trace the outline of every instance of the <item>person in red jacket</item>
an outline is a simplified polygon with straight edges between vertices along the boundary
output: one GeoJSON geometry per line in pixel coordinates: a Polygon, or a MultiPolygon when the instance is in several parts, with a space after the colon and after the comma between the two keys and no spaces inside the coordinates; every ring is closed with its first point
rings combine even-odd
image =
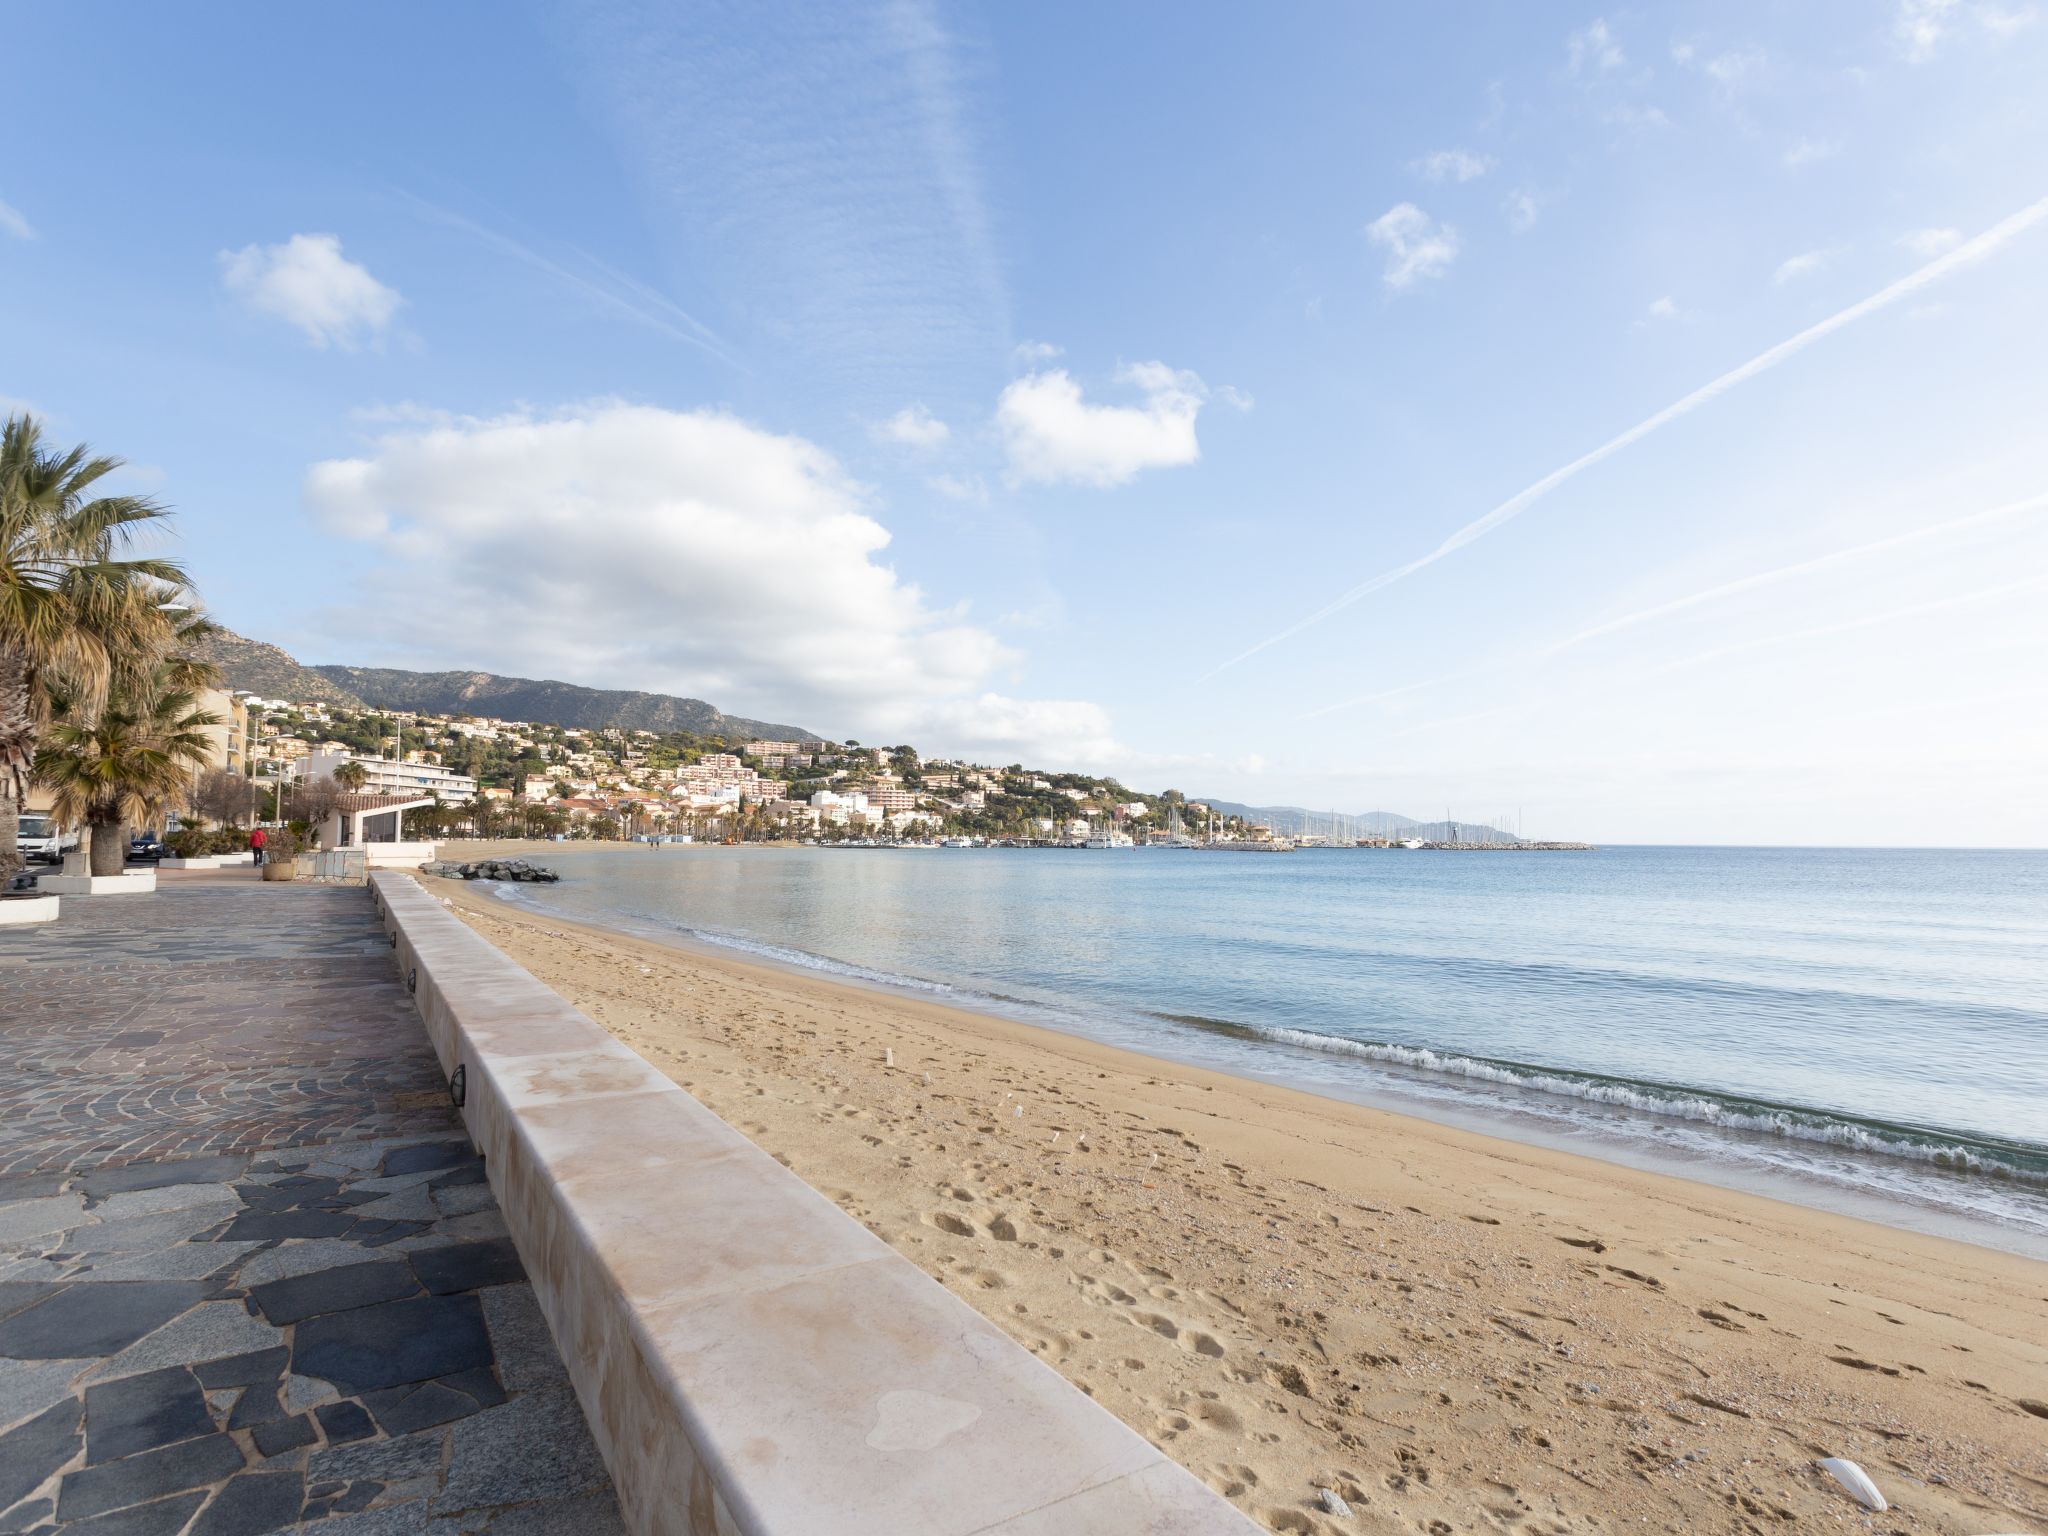
{"type": "Polygon", "coordinates": [[[259,866],[263,863],[264,851],[268,836],[260,826],[251,831],[249,845],[253,854],[253,862],[259,866]]]}

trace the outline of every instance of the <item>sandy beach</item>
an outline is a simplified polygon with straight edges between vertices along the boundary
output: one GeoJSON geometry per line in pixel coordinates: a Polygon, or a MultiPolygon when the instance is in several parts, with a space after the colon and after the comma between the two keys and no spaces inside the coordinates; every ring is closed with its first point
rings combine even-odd
{"type": "Polygon", "coordinates": [[[1267,1528],[1292,1533],[1824,1529],[1957,1533],[2048,1531],[2048,1264],[1163,1062],[1022,1024],[710,953],[604,933],[499,901],[472,884],[427,878],[475,928],[1267,1528]],[[1859,1461],[1894,1505],[1869,1515],[1814,1465],[1824,1455],[1859,1461]],[[1323,1488],[1353,1511],[1331,1515],[1323,1488]]]}

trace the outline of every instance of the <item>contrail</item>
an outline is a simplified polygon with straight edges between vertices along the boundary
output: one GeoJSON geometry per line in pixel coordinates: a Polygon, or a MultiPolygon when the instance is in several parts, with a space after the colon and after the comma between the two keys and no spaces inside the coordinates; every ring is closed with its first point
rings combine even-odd
{"type": "Polygon", "coordinates": [[[1481,517],[1456,531],[1430,552],[1356,585],[1313,613],[1212,668],[1205,679],[1301,632],[1360,600],[1430,566],[1508,522],[1559,485],[1669,423],[1782,362],[1825,337],[1891,305],[1960,269],[1990,256],[2016,236],[2048,217],[2048,199],[2043,197],[1960,246],[1861,301],[1813,325],[1697,389],[1596,448],[1534,482],[1481,517]]]}
{"type": "MultiPolygon", "coordinates": [[[[2006,519],[2048,509],[2048,492],[1921,527],[1746,576],[1595,625],[1532,652],[1527,659],[1533,662],[1546,660],[1587,641],[1720,599],[1849,562],[2006,519]]],[[[1297,723],[1457,681],[1491,670],[1487,664],[1376,692],[1315,709],[1293,717],[1297,723]]]]}
{"type": "Polygon", "coordinates": [[[1644,675],[1654,677],[1727,657],[1800,641],[1851,632],[1904,619],[1970,605],[2048,586],[2048,576],[2031,576],[1966,593],[1926,601],[1871,614],[1729,644],[1665,664],[1644,675]]]}
{"type": "Polygon", "coordinates": [[[2048,508],[2048,494],[2043,494],[1925,526],[1734,580],[1589,627],[1545,648],[1539,655],[1547,658],[1584,642],[1705,603],[1844,563],[1997,521],[2048,508]]]}

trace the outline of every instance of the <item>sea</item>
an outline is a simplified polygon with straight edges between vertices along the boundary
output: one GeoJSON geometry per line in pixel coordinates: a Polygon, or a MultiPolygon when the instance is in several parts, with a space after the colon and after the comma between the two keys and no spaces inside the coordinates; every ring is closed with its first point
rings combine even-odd
{"type": "Polygon", "coordinates": [[[734,848],[605,849],[571,845],[543,860],[562,874],[559,885],[500,885],[498,894],[574,919],[980,1009],[1179,1061],[2048,1259],[2048,852],[1627,847],[1567,852],[1324,849],[1303,851],[734,848]]]}

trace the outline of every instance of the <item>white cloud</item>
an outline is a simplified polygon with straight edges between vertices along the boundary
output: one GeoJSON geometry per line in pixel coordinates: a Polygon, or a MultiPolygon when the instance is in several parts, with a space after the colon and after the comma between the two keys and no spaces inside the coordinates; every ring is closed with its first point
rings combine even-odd
{"type": "Polygon", "coordinates": [[[1626,61],[1624,53],[1604,18],[1597,19],[1585,28],[1571,35],[1567,45],[1571,67],[1576,73],[1590,65],[1604,72],[1620,68],[1626,61]]]}
{"type": "Polygon", "coordinates": [[[1515,233],[1524,233],[1533,228],[1538,221],[1541,205],[1535,195],[1524,189],[1516,189],[1504,202],[1510,227],[1515,233]]]}
{"type": "Polygon", "coordinates": [[[1018,658],[960,608],[937,606],[881,559],[891,536],[872,514],[868,494],[824,451],[801,438],[770,433],[726,413],[600,403],[548,414],[453,420],[379,436],[361,456],[314,464],[305,483],[307,505],[328,525],[374,550],[377,629],[392,656],[441,666],[468,665],[614,687],[648,687],[708,698],[723,708],[866,738],[1016,741],[1037,751],[1098,750],[1108,726],[1092,704],[1011,700],[988,692],[992,673],[1018,658]]]}
{"type": "Polygon", "coordinates": [[[1058,345],[1042,341],[1028,340],[1018,344],[1013,350],[1014,360],[1021,365],[1034,367],[1042,363],[1054,360],[1063,355],[1064,349],[1058,345]]]}
{"type": "Polygon", "coordinates": [[[1780,285],[1816,274],[1827,266],[1832,254],[1824,250],[1814,250],[1798,254],[1783,261],[1772,274],[1773,285],[1780,285]]]}
{"type": "Polygon", "coordinates": [[[1894,40],[1901,53],[1912,63],[1931,61],[1959,22],[1972,22],[1994,42],[2002,42],[2034,25],[2039,13],[2034,5],[2009,6],[1993,3],[1966,4],[1961,0],[1900,0],[1894,19],[1894,40]]]}
{"type": "Polygon", "coordinates": [[[1680,313],[1679,308],[1671,297],[1667,295],[1653,300],[1647,308],[1647,315],[1653,319],[1676,319],[1680,313]]]}
{"type": "Polygon", "coordinates": [[[2001,41],[2033,26],[2040,16],[2037,9],[2030,5],[2011,8],[1987,4],[1975,7],[1976,19],[1986,32],[2001,41]]]}
{"type": "Polygon", "coordinates": [[[927,726],[964,754],[1000,762],[1014,761],[1100,764],[1127,756],[1124,748],[1115,740],[1108,715],[1100,706],[1082,700],[1018,700],[988,691],[972,698],[938,704],[926,713],[927,726]]]}
{"type": "Polygon", "coordinates": [[[925,482],[930,489],[949,500],[973,504],[987,504],[990,498],[987,485],[979,475],[968,476],[947,473],[932,476],[925,482]]]}
{"type": "Polygon", "coordinates": [[[1933,56],[1946,32],[1953,12],[1958,8],[1958,0],[1900,0],[1894,23],[1895,38],[1902,52],[1910,61],[1923,62],[1933,56]]]}
{"type": "Polygon", "coordinates": [[[1782,154],[1781,161],[1784,166],[1794,169],[1829,159],[1839,153],[1840,144],[1830,141],[1820,141],[1802,137],[1789,146],[1782,154]]]}
{"type": "Polygon", "coordinates": [[[886,421],[875,425],[871,430],[878,439],[921,450],[936,449],[950,438],[950,430],[945,422],[936,417],[919,401],[901,409],[886,421]]]}
{"type": "Polygon", "coordinates": [[[296,234],[282,244],[265,247],[252,244],[239,251],[219,253],[225,287],[253,309],[296,325],[316,348],[336,346],[346,350],[381,339],[403,299],[397,291],[377,281],[364,267],[343,257],[339,238],[331,234],[296,234]]]}
{"type": "Polygon", "coordinates": [[[1459,240],[1454,227],[1437,222],[1412,203],[1403,202],[1390,209],[1366,228],[1368,240],[1388,252],[1383,277],[1388,287],[1407,288],[1420,279],[1439,277],[1459,253],[1459,240]]]}
{"type": "Polygon", "coordinates": [[[1461,149],[1445,149],[1426,155],[1411,163],[1411,170],[1433,182],[1454,181],[1460,183],[1468,182],[1485,175],[1492,165],[1490,158],[1461,149]]]}
{"type": "Polygon", "coordinates": [[[1723,89],[1733,91],[1746,85],[1768,68],[1769,56],[1761,50],[1751,49],[1721,53],[1708,59],[1701,66],[1704,73],[1723,89]]]}
{"type": "Polygon", "coordinates": [[[999,398],[996,415],[1012,478],[1019,482],[1074,483],[1106,487],[1126,483],[1144,469],[1193,464],[1199,457],[1195,418],[1211,393],[1196,374],[1155,361],[1124,367],[1116,378],[1139,391],[1143,401],[1135,405],[1108,405],[1085,402],[1080,385],[1063,369],[1037,372],[1011,382],[999,398]]]}
{"type": "Polygon", "coordinates": [[[38,233],[23,214],[9,203],[0,199],[0,231],[17,239],[25,241],[38,239],[38,233]]]}
{"type": "Polygon", "coordinates": [[[516,415],[401,431],[378,438],[364,456],[316,463],[307,474],[306,501],[327,525],[388,555],[386,570],[418,572],[422,590],[380,605],[402,642],[424,652],[459,656],[488,634],[500,667],[683,691],[716,698],[862,707],[893,698],[920,701],[977,688],[1004,654],[994,637],[933,606],[878,558],[891,536],[868,512],[866,493],[822,450],[800,438],[772,434],[719,411],[681,412],[609,402],[544,416],[516,415]],[[526,624],[496,622],[506,612],[525,615],[526,624]]]}
{"type": "Polygon", "coordinates": [[[1910,253],[1922,259],[1930,259],[1940,255],[1957,245],[1963,237],[1959,230],[1942,227],[1928,227],[1909,232],[1899,237],[1899,245],[1910,253]]]}

